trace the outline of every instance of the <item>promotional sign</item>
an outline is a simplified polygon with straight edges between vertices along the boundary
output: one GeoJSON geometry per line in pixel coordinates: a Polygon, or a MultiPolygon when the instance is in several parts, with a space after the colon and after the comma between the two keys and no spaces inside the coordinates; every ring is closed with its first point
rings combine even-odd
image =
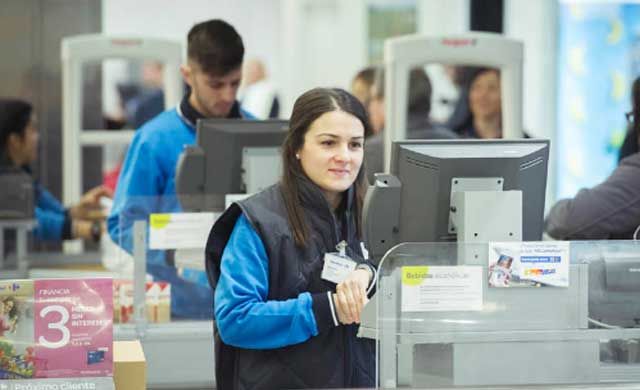
{"type": "Polygon", "coordinates": [[[162,214],[151,214],[149,222],[150,226],[149,235],[149,249],[177,249],[204,248],[210,231],[212,226],[219,214],[217,213],[166,213],[162,214]]]}
{"type": "Polygon", "coordinates": [[[401,308],[402,312],[433,311],[482,311],[483,294],[482,283],[482,268],[478,266],[406,266],[401,269],[402,274],[401,289],[401,308]]]}
{"type": "Polygon", "coordinates": [[[569,287],[569,242],[542,241],[544,242],[499,242],[489,243],[488,266],[488,279],[490,287],[535,287],[544,286],[569,287]]]}
{"type": "Polygon", "coordinates": [[[87,377],[111,376],[113,364],[112,350],[113,338],[112,325],[113,309],[112,286],[111,278],[77,280],[65,279],[0,281],[0,379],[87,377]]]}

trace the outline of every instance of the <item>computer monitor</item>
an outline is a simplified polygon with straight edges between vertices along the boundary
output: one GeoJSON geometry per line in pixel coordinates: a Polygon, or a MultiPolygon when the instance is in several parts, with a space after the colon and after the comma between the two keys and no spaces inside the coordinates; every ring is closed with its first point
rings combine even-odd
{"type": "Polygon", "coordinates": [[[196,145],[186,147],[179,159],[176,169],[176,192],[181,205],[185,211],[216,211],[224,209],[224,199],[227,194],[252,193],[277,182],[281,175],[281,163],[280,148],[287,134],[288,122],[280,120],[265,120],[259,121],[223,119],[204,119],[197,122],[196,145]]]}
{"type": "MultiPolygon", "coordinates": [[[[380,257],[395,244],[402,242],[432,242],[457,240],[460,227],[453,223],[457,217],[460,222],[461,206],[456,204],[457,195],[472,193],[483,197],[477,198],[475,210],[468,210],[473,201],[467,203],[467,215],[474,211],[492,213],[481,199],[508,199],[494,213],[505,213],[504,224],[516,222],[516,226],[504,237],[503,241],[516,240],[534,241],[542,238],[549,141],[528,139],[502,140],[411,140],[394,142],[392,151],[391,174],[376,174],[376,180],[365,199],[364,222],[366,236],[372,255],[380,257]],[[509,209],[509,204],[518,204],[519,210],[509,209]]],[[[482,233],[497,226],[483,226],[476,241],[483,241],[482,233]]],[[[499,241],[494,236],[490,241],[499,241]]]]}

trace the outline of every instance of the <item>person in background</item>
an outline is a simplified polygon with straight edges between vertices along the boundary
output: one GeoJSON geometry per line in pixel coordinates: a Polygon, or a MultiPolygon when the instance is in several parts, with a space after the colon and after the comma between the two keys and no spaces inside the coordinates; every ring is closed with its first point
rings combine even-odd
{"type": "MultiPolygon", "coordinates": [[[[163,81],[163,64],[156,61],[149,61],[142,64],[142,85],[129,83],[117,84],[117,90],[123,105],[122,109],[123,115],[119,124],[117,120],[106,118],[108,122],[117,129],[125,128],[139,128],[145,123],[159,114],[164,111],[165,104],[164,100],[163,81]]],[[[122,167],[124,156],[126,153],[126,147],[122,152],[122,156],[117,164],[112,168],[103,173],[103,185],[115,192],[122,167]]]]}
{"type": "Polygon", "coordinates": [[[464,117],[451,129],[464,138],[480,138],[485,139],[498,138],[502,138],[502,119],[501,96],[500,75],[498,69],[488,68],[479,68],[473,70],[467,79],[468,81],[468,94],[462,93],[461,98],[467,96],[469,108],[464,117]]]}
{"type": "MultiPolygon", "coordinates": [[[[102,186],[96,187],[84,194],[78,203],[67,208],[38,182],[34,180],[35,217],[37,224],[33,232],[37,239],[47,241],[58,241],[79,238],[89,240],[98,241],[103,230],[104,212],[100,205],[100,197],[112,197],[111,191],[102,186]]],[[[0,170],[19,169],[31,174],[31,165],[37,160],[38,152],[39,135],[36,118],[31,104],[25,101],[17,99],[0,99],[0,170]]]]}
{"type": "Polygon", "coordinates": [[[272,82],[268,78],[264,63],[256,58],[246,61],[243,71],[243,80],[240,95],[242,96],[241,101],[242,108],[250,112],[258,118],[261,119],[278,118],[279,112],[279,101],[276,90],[272,82]]]}
{"type": "Polygon", "coordinates": [[[364,108],[355,97],[340,89],[315,88],[301,95],[294,104],[289,132],[282,149],[284,175],[279,183],[247,199],[234,204],[216,221],[210,233],[205,253],[208,274],[215,293],[215,330],[216,384],[221,389],[347,388],[373,387],[375,383],[375,342],[356,336],[362,310],[375,281],[375,267],[367,260],[362,242],[362,206],[366,185],[363,161],[364,140],[371,130],[364,108]],[[322,272],[329,261],[343,262],[350,269],[341,275],[322,272]],[[334,253],[339,247],[344,255],[334,253]]]}
{"type": "MultiPolygon", "coordinates": [[[[187,62],[180,67],[183,78],[190,88],[178,106],[162,113],[143,125],[135,134],[127,153],[118,183],[110,216],[106,222],[111,239],[128,252],[132,252],[132,230],[134,221],[148,221],[150,213],[168,213],[181,211],[175,189],[175,170],[178,159],[184,147],[195,143],[197,120],[203,118],[254,118],[241,109],[236,97],[242,76],[244,46],[240,36],[233,27],[224,21],[215,19],[199,23],[192,27],[187,36],[187,62]]],[[[212,317],[212,294],[204,273],[197,271],[178,274],[171,256],[163,251],[149,250],[147,256],[147,271],[156,280],[169,282],[171,286],[171,304],[172,316],[176,318],[207,319],[212,317]]]]}
{"type": "MultiPolygon", "coordinates": [[[[640,153],[636,152],[622,159],[609,177],[602,183],[592,188],[580,190],[574,198],[560,200],[551,209],[545,221],[545,232],[553,238],[562,240],[599,239],[626,239],[637,238],[640,227],[640,153]]],[[[637,112],[637,97],[638,79],[633,85],[634,112],[637,112]]],[[[638,116],[634,115],[630,127],[636,131],[640,125],[638,116]]]]}
{"type": "Polygon", "coordinates": [[[373,82],[368,90],[370,94],[366,101],[366,108],[372,128],[372,137],[378,136],[381,139],[381,133],[384,128],[386,119],[385,104],[385,70],[382,68],[377,68],[374,73],[373,82]]]}
{"type": "MultiPolygon", "coordinates": [[[[452,139],[459,138],[456,134],[445,128],[431,123],[430,116],[432,87],[430,81],[424,69],[416,68],[410,71],[409,82],[407,120],[407,139],[452,139]]],[[[368,110],[374,135],[367,140],[367,147],[365,151],[365,159],[367,163],[367,176],[370,183],[374,182],[374,174],[384,171],[384,158],[383,154],[384,142],[382,131],[385,126],[386,118],[385,114],[384,83],[384,69],[379,69],[372,87],[368,110]]]]}
{"type": "Polygon", "coordinates": [[[133,128],[139,128],[145,123],[162,112],[165,106],[164,100],[163,81],[163,64],[156,61],[149,61],[142,64],[142,82],[141,89],[137,95],[130,99],[125,103],[126,123],[133,128]]]}
{"type": "Polygon", "coordinates": [[[634,81],[632,85],[631,97],[632,103],[632,110],[626,114],[629,125],[628,130],[619,154],[619,162],[625,158],[639,151],[640,139],[640,122],[638,119],[640,116],[640,77],[637,77],[634,81]]]}
{"type": "Polygon", "coordinates": [[[353,79],[351,83],[351,92],[363,105],[368,110],[369,100],[371,99],[372,93],[371,89],[374,83],[377,68],[373,66],[369,66],[364,68],[357,73],[353,79]]]}

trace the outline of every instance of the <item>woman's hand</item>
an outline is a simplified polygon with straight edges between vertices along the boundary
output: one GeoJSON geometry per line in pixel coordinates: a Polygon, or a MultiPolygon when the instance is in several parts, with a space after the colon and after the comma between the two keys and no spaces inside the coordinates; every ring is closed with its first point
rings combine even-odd
{"type": "Polygon", "coordinates": [[[69,213],[72,219],[77,220],[104,220],[106,216],[100,204],[100,198],[105,197],[112,198],[113,194],[111,190],[104,186],[99,186],[90,190],[82,196],[80,201],[69,209],[69,213]]]}
{"type": "Polygon", "coordinates": [[[333,296],[334,304],[338,318],[340,323],[345,324],[360,323],[360,316],[362,309],[368,300],[366,291],[370,281],[370,274],[367,270],[361,269],[356,269],[343,281],[337,285],[336,292],[333,296]]]}
{"type": "Polygon", "coordinates": [[[97,242],[99,241],[102,234],[105,230],[104,222],[101,222],[97,220],[91,221],[87,220],[73,219],[72,222],[72,237],[97,242]]]}

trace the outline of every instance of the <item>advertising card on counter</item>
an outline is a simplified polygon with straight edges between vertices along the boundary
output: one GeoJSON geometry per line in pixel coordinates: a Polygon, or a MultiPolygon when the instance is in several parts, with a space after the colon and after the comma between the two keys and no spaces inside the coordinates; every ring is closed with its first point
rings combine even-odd
{"type": "Polygon", "coordinates": [[[401,308],[403,312],[448,311],[482,311],[483,296],[482,279],[482,267],[478,266],[404,266],[401,271],[402,275],[401,308]]]}
{"type": "Polygon", "coordinates": [[[92,279],[8,280],[0,281],[0,379],[60,378],[75,377],[92,377],[111,376],[113,367],[112,350],[113,339],[112,322],[113,313],[112,280],[107,278],[92,279]]]}
{"type": "Polygon", "coordinates": [[[539,287],[543,286],[568,287],[569,283],[569,242],[542,241],[540,242],[495,242],[489,243],[488,263],[488,282],[491,287],[539,287]]]}
{"type": "Polygon", "coordinates": [[[204,212],[200,213],[173,213],[151,214],[149,217],[149,249],[155,249],[159,250],[168,249],[181,249],[204,248],[211,228],[216,219],[221,214],[209,212],[204,212]]]}

